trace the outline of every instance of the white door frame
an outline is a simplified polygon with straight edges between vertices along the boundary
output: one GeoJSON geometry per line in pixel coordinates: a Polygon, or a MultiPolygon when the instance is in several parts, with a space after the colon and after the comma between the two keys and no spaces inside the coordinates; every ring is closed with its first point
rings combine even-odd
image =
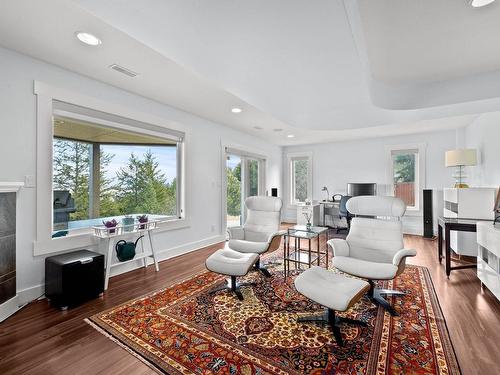
{"type": "Polygon", "coordinates": [[[226,172],[228,155],[236,155],[240,157],[242,165],[241,167],[242,193],[242,201],[241,205],[242,209],[241,215],[243,223],[245,218],[244,207],[244,200],[247,194],[248,187],[246,181],[246,175],[247,171],[246,162],[248,160],[258,160],[259,164],[258,169],[258,195],[266,195],[266,186],[265,182],[266,176],[266,164],[269,158],[269,156],[258,151],[250,150],[246,147],[226,145],[222,144],[221,151],[221,224],[222,234],[227,233],[227,176],[226,172]]]}

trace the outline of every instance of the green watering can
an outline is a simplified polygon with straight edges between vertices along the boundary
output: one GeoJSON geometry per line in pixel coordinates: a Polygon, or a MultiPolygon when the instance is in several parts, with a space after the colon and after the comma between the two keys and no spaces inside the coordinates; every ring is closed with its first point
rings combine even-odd
{"type": "Polygon", "coordinates": [[[116,243],[115,248],[118,260],[122,262],[130,260],[134,258],[136,253],[136,249],[137,243],[143,236],[141,236],[134,242],[128,242],[124,240],[121,240],[116,243]]]}

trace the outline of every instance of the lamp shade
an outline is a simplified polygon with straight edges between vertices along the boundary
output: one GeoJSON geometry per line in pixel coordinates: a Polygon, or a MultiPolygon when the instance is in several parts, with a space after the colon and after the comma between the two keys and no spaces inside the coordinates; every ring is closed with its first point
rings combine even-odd
{"type": "Polygon", "coordinates": [[[473,166],[477,164],[476,149],[457,149],[455,150],[451,150],[446,152],[445,159],[445,167],[468,166],[473,166]]]}

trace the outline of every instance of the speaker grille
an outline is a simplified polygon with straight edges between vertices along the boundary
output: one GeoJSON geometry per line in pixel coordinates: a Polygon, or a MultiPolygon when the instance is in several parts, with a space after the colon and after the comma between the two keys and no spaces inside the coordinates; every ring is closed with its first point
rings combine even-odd
{"type": "Polygon", "coordinates": [[[424,189],[423,192],[423,236],[426,238],[433,238],[434,234],[433,229],[433,191],[429,189],[424,189]]]}

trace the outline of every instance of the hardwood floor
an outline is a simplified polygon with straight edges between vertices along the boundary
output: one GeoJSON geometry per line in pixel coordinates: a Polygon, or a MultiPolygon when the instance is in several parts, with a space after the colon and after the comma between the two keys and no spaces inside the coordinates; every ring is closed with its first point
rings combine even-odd
{"type": "MultiPolygon", "coordinates": [[[[0,325],[0,374],[151,374],[152,370],[136,358],[85,323],[83,319],[98,312],[173,283],[204,269],[204,259],[222,245],[216,245],[160,263],[160,272],[156,273],[153,267],[143,268],[110,279],[110,286],[104,297],[68,311],[62,312],[50,307],[46,300],[33,302],[0,325]]],[[[450,332],[451,337],[464,375],[474,374],[487,375],[500,373],[500,304],[489,291],[482,289],[473,269],[452,271],[449,281],[445,276],[444,269],[436,260],[436,241],[428,241],[416,236],[406,236],[406,246],[416,248],[418,252],[417,257],[411,259],[410,263],[425,266],[429,268],[450,332]]]]}

